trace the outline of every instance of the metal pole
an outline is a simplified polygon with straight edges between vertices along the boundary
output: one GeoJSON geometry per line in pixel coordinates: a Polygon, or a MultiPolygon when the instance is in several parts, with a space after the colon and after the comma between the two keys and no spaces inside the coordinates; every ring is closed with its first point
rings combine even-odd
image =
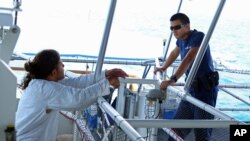
{"type": "Polygon", "coordinates": [[[116,123],[118,127],[120,127],[128,136],[131,140],[136,141],[145,141],[141,136],[127,121],[114,109],[110,105],[103,97],[99,97],[98,99],[98,103],[110,116],[116,123]]]}
{"type": "Polygon", "coordinates": [[[146,120],[140,119],[127,119],[127,122],[131,125],[136,128],[167,128],[165,127],[172,128],[230,128],[228,127],[232,124],[236,125],[241,123],[238,122],[229,120],[184,120],[180,119],[176,120],[170,119],[144,119],[146,120]]]}
{"type": "Polygon", "coordinates": [[[221,0],[211,24],[209,29],[204,39],[198,52],[191,69],[189,74],[187,78],[186,84],[184,86],[184,90],[187,91],[190,87],[199,67],[206,50],[207,50],[208,44],[212,34],[217,22],[223,8],[225,1],[226,0],[221,0]]]}
{"type": "MultiPolygon", "coordinates": [[[[165,50],[163,60],[166,60],[167,55],[168,51],[171,41],[173,33],[174,32],[171,32],[169,37],[167,45],[165,46],[165,50]]],[[[183,0],[180,0],[179,7],[178,5],[177,13],[179,13],[182,3],[183,0]]]]}
{"type": "Polygon", "coordinates": [[[250,102],[249,102],[246,100],[245,100],[242,98],[238,96],[223,88],[221,88],[219,89],[225,92],[235,98],[241,101],[250,106],[250,102]]]}
{"type": "Polygon", "coordinates": [[[95,72],[95,78],[96,78],[101,75],[102,68],[104,60],[106,50],[109,36],[112,23],[115,10],[117,0],[111,0],[111,2],[108,16],[105,28],[104,34],[103,36],[101,45],[98,57],[97,64],[95,72]]]}
{"type": "MultiPolygon", "coordinates": [[[[97,64],[95,72],[95,78],[97,78],[101,75],[102,67],[104,60],[106,49],[108,41],[110,31],[112,23],[114,13],[116,4],[116,0],[111,0],[110,8],[109,11],[107,20],[104,33],[102,40],[102,41],[98,57],[97,64]]],[[[74,141],[76,140],[75,136],[76,137],[78,133],[74,127],[74,139],[73,137],[74,141]]],[[[79,116],[80,111],[77,111],[76,114],[76,116],[79,116]]]]}
{"type": "Polygon", "coordinates": [[[203,102],[193,97],[188,94],[182,92],[182,91],[175,88],[171,86],[170,85],[167,89],[167,93],[172,93],[177,94],[180,98],[181,96],[182,100],[185,100],[206,111],[212,114],[221,119],[230,120],[235,120],[235,119],[227,115],[216,109],[210,105],[203,102]]]}

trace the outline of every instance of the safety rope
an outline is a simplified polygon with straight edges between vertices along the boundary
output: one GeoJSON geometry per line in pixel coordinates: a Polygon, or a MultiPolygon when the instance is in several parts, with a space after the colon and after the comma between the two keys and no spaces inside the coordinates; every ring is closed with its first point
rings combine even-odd
{"type": "Polygon", "coordinates": [[[73,113],[66,111],[60,111],[60,115],[61,114],[68,119],[72,120],[73,121],[74,121],[77,126],[77,127],[79,130],[80,134],[83,140],[84,139],[86,141],[95,141],[95,140],[90,131],[86,125],[85,121],[82,119],[77,118],[73,113]]]}

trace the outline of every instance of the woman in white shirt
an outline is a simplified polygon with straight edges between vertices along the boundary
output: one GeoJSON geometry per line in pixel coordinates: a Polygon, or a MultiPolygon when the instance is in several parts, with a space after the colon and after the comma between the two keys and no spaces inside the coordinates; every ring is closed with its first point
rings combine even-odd
{"type": "Polygon", "coordinates": [[[115,88],[119,87],[119,82],[118,77],[122,77],[124,78],[128,76],[123,70],[117,68],[105,71],[103,71],[99,78],[95,78],[95,74],[82,75],[78,77],[70,78],[64,78],[64,65],[60,59],[60,54],[55,50],[47,49],[39,52],[32,61],[26,62],[24,67],[27,72],[27,74],[21,86],[24,91],[20,99],[16,115],[15,127],[17,132],[16,137],[17,141],[56,141],[58,122],[58,115],[60,110],[76,110],[87,107],[96,102],[97,97],[110,94],[109,87],[111,85],[115,88]]]}

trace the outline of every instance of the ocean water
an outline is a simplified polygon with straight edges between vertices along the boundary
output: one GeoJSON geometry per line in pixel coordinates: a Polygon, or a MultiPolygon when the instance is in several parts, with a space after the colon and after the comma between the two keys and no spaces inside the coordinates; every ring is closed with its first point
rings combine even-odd
{"type": "MultiPolygon", "coordinates": [[[[22,11],[18,15],[18,24],[22,30],[14,52],[30,52],[34,53],[45,48],[52,48],[57,49],[60,53],[98,55],[101,42],[110,1],[92,0],[57,0],[51,1],[47,0],[41,1],[24,1],[21,7],[22,11]]],[[[169,41],[170,30],[169,29],[169,19],[172,14],[176,12],[179,1],[175,0],[118,0],[107,47],[106,56],[140,58],[152,58],[162,56],[163,52],[163,40],[169,41]]],[[[225,5],[209,43],[211,47],[212,55],[214,59],[228,68],[240,70],[250,70],[250,56],[248,55],[250,51],[250,30],[249,26],[250,24],[248,1],[244,0],[239,1],[235,0],[227,0],[225,5]]],[[[180,11],[189,15],[191,22],[191,28],[207,32],[217,8],[220,0],[201,0],[184,0],[180,11]]],[[[235,74],[224,72],[220,72],[220,84],[225,85],[250,86],[250,75],[242,74],[235,74]]],[[[216,107],[221,108],[249,108],[249,105],[243,104],[238,100],[221,91],[220,90],[216,107]]],[[[234,112],[228,111],[227,113],[237,119],[244,121],[250,121],[250,110],[241,112],[234,112]]],[[[250,98],[249,89],[227,89],[250,103],[250,98]]],[[[135,68],[135,66],[122,66],[127,71],[140,77],[143,67],[135,68]]],[[[170,49],[174,47],[175,39],[171,39],[170,49]]],[[[78,66],[83,69],[86,66],[78,66]]],[[[2,0],[0,2],[6,1],[2,0]]]]}

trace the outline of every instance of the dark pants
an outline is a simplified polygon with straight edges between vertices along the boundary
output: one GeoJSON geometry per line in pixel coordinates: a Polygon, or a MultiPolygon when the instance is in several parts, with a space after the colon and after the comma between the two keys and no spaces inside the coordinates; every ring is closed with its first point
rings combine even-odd
{"type": "MultiPolygon", "coordinates": [[[[214,119],[214,115],[211,114],[195,106],[189,102],[185,101],[181,101],[181,102],[178,108],[175,116],[174,119],[214,119]]],[[[215,107],[217,98],[218,88],[216,87],[210,90],[200,89],[199,92],[195,92],[192,88],[189,90],[189,93],[194,97],[214,107],[215,107]]],[[[195,137],[195,141],[210,141],[212,130],[211,128],[195,128],[194,131],[195,137]]],[[[184,139],[190,133],[191,129],[189,128],[183,128],[179,129],[173,129],[177,134],[178,135],[184,139]]],[[[170,141],[174,140],[171,137],[170,141]]]]}

